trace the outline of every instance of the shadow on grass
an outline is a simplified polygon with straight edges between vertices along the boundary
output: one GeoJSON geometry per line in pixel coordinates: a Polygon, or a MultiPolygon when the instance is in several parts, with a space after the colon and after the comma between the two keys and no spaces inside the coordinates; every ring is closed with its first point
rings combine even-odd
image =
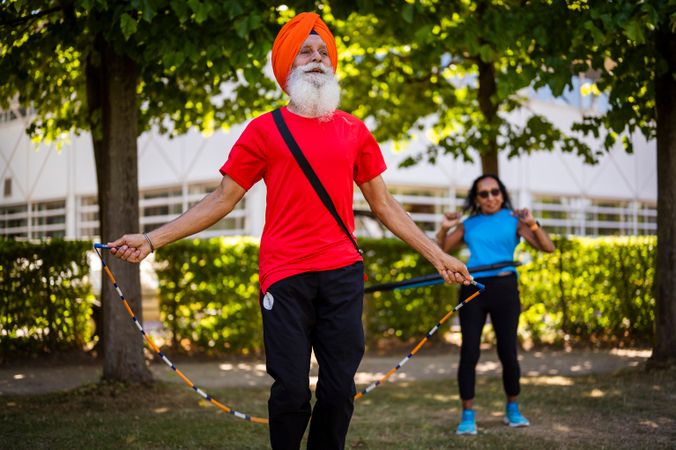
{"type": "MultiPolygon", "coordinates": [[[[500,378],[479,377],[475,402],[479,436],[455,436],[453,432],[460,414],[457,386],[454,380],[389,383],[357,402],[346,447],[354,449],[425,449],[470,448],[493,449],[518,448],[556,449],[636,448],[671,449],[676,439],[676,370],[648,372],[635,368],[612,375],[523,377],[522,382],[522,410],[532,423],[530,428],[511,429],[501,424],[504,401],[500,378]]],[[[224,413],[183,386],[159,382],[149,387],[114,384],[89,385],[66,393],[32,396],[0,396],[0,447],[10,449],[122,448],[141,449],[268,449],[267,427],[237,419],[224,413]]],[[[266,416],[267,388],[214,389],[212,394],[227,405],[253,415],[266,416]]]]}

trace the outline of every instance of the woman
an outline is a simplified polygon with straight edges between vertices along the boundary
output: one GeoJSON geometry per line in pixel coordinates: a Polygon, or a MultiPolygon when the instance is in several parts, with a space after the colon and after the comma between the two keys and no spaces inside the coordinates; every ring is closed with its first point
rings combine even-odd
{"type": "MultiPolygon", "coordinates": [[[[503,384],[507,399],[504,422],[512,427],[528,426],[529,422],[520,412],[517,400],[520,390],[520,370],[517,358],[517,328],[521,308],[515,267],[511,266],[498,269],[473,273],[476,280],[486,285],[487,291],[466,305],[459,311],[462,339],[458,379],[463,411],[457,434],[477,434],[473,402],[475,391],[475,370],[480,354],[481,334],[488,314],[490,314],[497,341],[497,350],[503,369],[503,384]]],[[[540,226],[528,209],[514,210],[505,186],[496,175],[485,174],[477,178],[473,183],[462,211],[470,216],[461,223],[461,213],[446,213],[437,236],[437,241],[444,251],[449,252],[466,243],[470,251],[469,268],[513,260],[514,251],[521,237],[536,249],[547,252],[553,252],[555,248],[547,233],[540,226]]],[[[471,294],[470,286],[461,286],[460,298],[465,298],[471,294]]]]}

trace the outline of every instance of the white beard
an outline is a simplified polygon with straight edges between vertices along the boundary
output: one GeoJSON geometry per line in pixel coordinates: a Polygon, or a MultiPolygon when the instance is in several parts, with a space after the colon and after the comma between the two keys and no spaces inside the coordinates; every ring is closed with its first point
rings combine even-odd
{"type": "Polygon", "coordinates": [[[329,120],[339,105],[340,97],[340,88],[331,68],[318,63],[310,63],[303,66],[299,66],[292,70],[287,80],[287,90],[294,110],[302,116],[329,120]],[[310,72],[315,69],[320,69],[322,73],[310,72]]]}

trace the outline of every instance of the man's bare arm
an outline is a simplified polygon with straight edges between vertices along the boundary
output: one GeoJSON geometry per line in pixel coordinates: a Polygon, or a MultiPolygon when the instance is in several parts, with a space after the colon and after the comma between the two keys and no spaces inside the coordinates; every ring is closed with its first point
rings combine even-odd
{"type": "MultiPolygon", "coordinates": [[[[231,212],[247,191],[226,175],[222,180],[219,186],[187,211],[172,221],[148,233],[147,236],[155,249],[159,248],[172,242],[199,232],[209,227],[231,212]]],[[[111,253],[121,259],[131,262],[139,262],[147,256],[152,250],[148,241],[143,234],[129,234],[107,244],[112,248],[111,253]]]]}
{"type": "Polygon", "coordinates": [[[447,283],[468,283],[472,279],[466,267],[463,263],[447,254],[433,241],[424,234],[412,220],[407,213],[388,191],[382,177],[379,176],[359,186],[364,196],[372,210],[382,223],[391,231],[432,263],[447,283]]]}

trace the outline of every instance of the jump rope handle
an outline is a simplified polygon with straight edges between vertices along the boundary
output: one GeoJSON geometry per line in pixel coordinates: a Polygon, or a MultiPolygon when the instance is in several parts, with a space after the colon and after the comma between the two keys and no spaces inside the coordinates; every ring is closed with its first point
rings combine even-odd
{"type": "Polygon", "coordinates": [[[474,281],[476,280],[471,280],[470,283],[476,287],[482,292],[486,289],[485,285],[484,285],[481,283],[474,281]]]}
{"type": "Polygon", "coordinates": [[[94,243],[94,248],[98,249],[109,250],[114,247],[108,247],[110,246],[100,243],[94,243]]]}

